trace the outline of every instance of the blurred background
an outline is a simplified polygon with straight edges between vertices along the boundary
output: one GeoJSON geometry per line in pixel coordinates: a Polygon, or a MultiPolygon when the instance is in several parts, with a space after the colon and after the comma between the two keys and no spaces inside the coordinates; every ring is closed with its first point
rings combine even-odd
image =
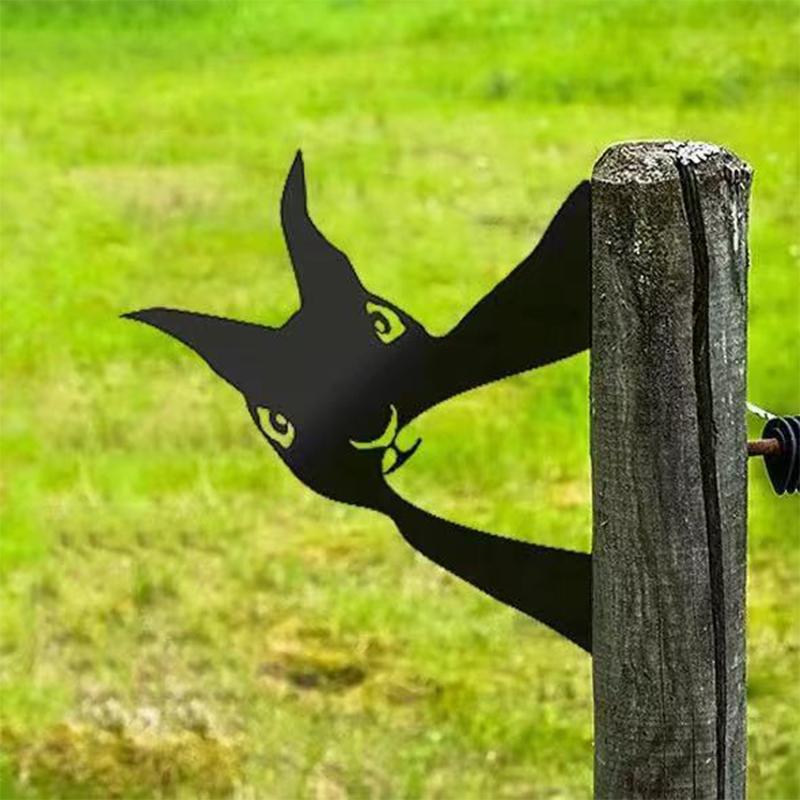
{"type": "MultiPolygon", "coordinates": [[[[237,394],[167,337],[117,319],[126,310],[164,304],[279,325],[298,304],[278,222],[278,198],[296,147],[305,149],[312,212],[331,239],[348,252],[367,286],[399,303],[435,333],[444,333],[530,250],[561,201],[611,142],[641,138],[692,138],[723,144],[753,165],[749,399],[779,413],[800,412],[800,6],[795,2],[604,1],[591,2],[224,2],[4,2],[2,12],[2,597],[0,615],[0,797],[11,798],[171,797],[312,798],[581,798],[592,793],[591,659],[549,631],[451,578],[412,551],[382,516],[322,500],[294,480],[255,433],[237,394]]],[[[421,506],[475,527],[565,547],[590,549],[587,356],[582,356],[448,401],[413,424],[424,446],[391,483],[421,506]]],[[[800,502],[772,496],[759,462],[751,468],[749,594],[749,779],[752,798],[800,797],[800,587],[800,502]]]]}

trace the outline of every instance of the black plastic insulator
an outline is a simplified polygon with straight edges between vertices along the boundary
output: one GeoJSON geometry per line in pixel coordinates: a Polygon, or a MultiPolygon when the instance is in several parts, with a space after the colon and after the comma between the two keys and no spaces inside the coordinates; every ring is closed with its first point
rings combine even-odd
{"type": "Polygon", "coordinates": [[[800,492],[800,416],[789,416],[787,417],[776,417],[769,420],[764,428],[762,435],[763,439],[776,439],[780,442],[781,452],[777,455],[766,455],[764,459],[768,475],[774,489],[777,494],[800,492]]]}

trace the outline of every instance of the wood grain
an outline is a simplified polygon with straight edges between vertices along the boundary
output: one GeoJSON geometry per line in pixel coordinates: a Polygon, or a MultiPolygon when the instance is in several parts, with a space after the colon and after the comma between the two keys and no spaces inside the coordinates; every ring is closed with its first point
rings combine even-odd
{"type": "Polygon", "coordinates": [[[594,538],[593,551],[593,630],[595,721],[595,793],[598,798],[742,798],[745,792],[745,670],[746,452],[745,409],[747,230],[750,169],[731,153],[709,145],[647,141],[613,146],[599,159],[593,174],[593,313],[591,393],[594,538]]]}

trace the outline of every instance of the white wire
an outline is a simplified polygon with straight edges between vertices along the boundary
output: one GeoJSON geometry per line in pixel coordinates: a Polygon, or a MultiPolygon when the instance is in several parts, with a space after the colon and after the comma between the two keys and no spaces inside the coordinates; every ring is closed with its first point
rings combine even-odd
{"type": "Polygon", "coordinates": [[[748,410],[755,415],[763,419],[768,420],[776,418],[776,415],[754,404],[747,400],[746,405],[748,410]]]}

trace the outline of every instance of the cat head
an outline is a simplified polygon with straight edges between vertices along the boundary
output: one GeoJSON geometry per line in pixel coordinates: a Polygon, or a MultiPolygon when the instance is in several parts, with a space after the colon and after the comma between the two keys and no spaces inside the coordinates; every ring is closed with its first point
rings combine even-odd
{"type": "Polygon", "coordinates": [[[300,308],[280,329],[178,309],[151,308],[123,315],[155,327],[184,343],[202,357],[216,373],[241,392],[254,425],[299,479],[322,495],[347,503],[375,506],[386,485],[384,475],[398,468],[413,454],[420,441],[404,452],[396,444],[397,434],[410,417],[410,392],[428,369],[434,340],[419,323],[395,304],[365,289],[347,256],[327,240],[308,215],[303,160],[299,151],[289,171],[281,201],[281,222],[300,296],[300,308]]]}

